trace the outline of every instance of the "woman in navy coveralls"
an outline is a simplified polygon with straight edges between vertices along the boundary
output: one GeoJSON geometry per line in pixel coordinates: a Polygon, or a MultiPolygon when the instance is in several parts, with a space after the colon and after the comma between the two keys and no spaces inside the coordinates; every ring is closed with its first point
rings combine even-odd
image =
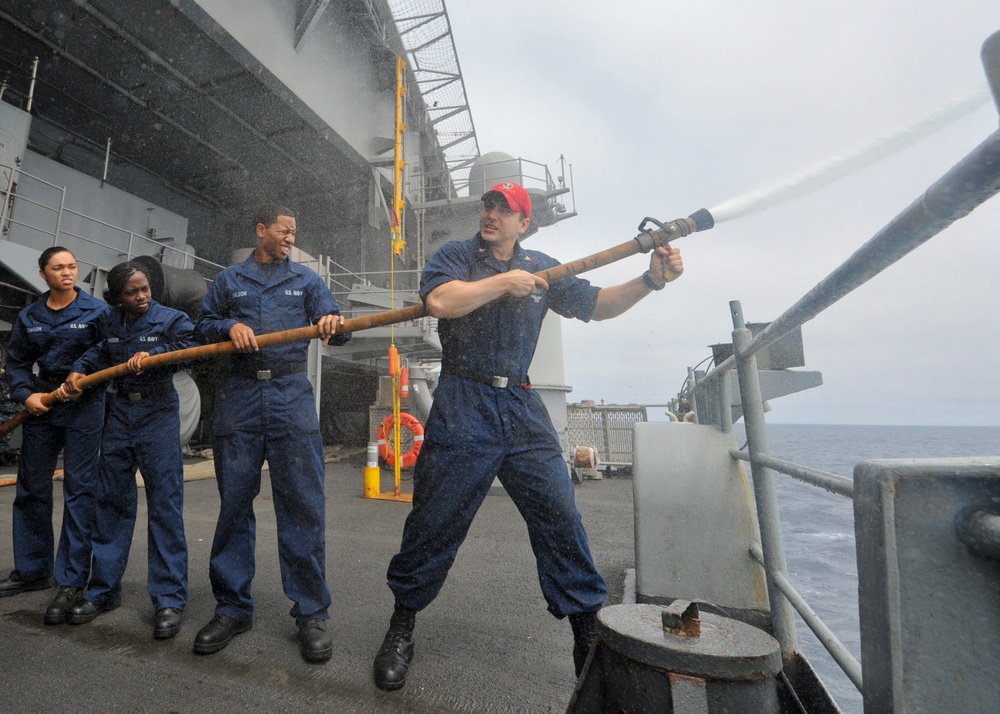
{"type": "Polygon", "coordinates": [[[156,639],[172,638],[181,628],[181,614],[188,600],[187,553],[183,519],[183,465],[180,438],[179,400],[172,381],[176,366],[141,369],[141,361],[146,357],[194,346],[193,324],[186,314],[152,301],[148,274],[140,263],[130,262],[117,265],[109,272],[105,298],[113,308],[101,326],[102,341],[77,360],[67,380],[70,393],[79,392],[77,382],[81,376],[127,362],[132,373],[116,379],[108,395],[109,407],[104,433],[97,482],[92,575],[84,596],[73,607],[68,622],[80,625],[121,604],[121,587],[134,532],[137,508],[136,468],[140,468],[144,482],[148,516],[148,589],[155,613],[153,634],[156,639]]]}
{"type": "Polygon", "coordinates": [[[69,398],[62,385],[74,361],[98,341],[97,325],[109,309],[105,303],[76,288],[78,269],[74,255],[64,248],[57,246],[44,250],[39,257],[40,274],[50,289],[18,314],[10,339],[7,367],[11,380],[11,399],[24,405],[33,418],[24,422],[13,512],[14,570],[0,584],[0,598],[51,587],[53,582],[59,587],[45,614],[45,624],[66,623],[70,609],[89,579],[91,555],[90,534],[93,515],[93,491],[104,413],[105,389],[93,389],[74,402],[45,407],[41,399],[57,389],[62,399],[69,398]],[[64,509],[58,549],[53,559],[53,477],[60,451],[63,451],[63,487],[64,509]],[[37,363],[38,375],[32,372],[37,363]]]}

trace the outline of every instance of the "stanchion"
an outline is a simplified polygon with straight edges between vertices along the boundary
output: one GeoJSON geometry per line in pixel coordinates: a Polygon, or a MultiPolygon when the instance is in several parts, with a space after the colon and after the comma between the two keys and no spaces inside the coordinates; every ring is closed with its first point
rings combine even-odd
{"type": "Polygon", "coordinates": [[[367,446],[367,460],[364,472],[364,487],[363,494],[365,498],[378,498],[381,490],[381,472],[378,461],[378,451],[376,443],[369,443],[367,446]]]}

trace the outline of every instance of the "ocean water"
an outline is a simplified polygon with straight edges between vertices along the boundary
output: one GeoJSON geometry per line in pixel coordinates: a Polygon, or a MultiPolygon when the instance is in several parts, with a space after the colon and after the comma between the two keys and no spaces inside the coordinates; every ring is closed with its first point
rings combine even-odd
{"type": "MultiPolygon", "coordinates": [[[[859,661],[861,657],[857,597],[858,585],[852,503],[846,498],[801,483],[782,474],[776,474],[789,579],[810,605],[859,661]]],[[[1000,427],[946,427],[814,425],[768,425],[771,456],[851,478],[856,463],[871,459],[1000,455],[1000,427]]],[[[800,618],[796,618],[799,645],[846,714],[862,714],[862,696],[800,618]]],[[[741,422],[734,427],[734,435],[742,447],[744,440],[741,422]]]]}

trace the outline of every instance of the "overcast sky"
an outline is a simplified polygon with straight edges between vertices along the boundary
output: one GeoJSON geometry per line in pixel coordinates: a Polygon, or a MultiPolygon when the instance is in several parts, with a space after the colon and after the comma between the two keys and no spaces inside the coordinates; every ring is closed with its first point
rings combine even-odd
{"type": "MultiPolygon", "coordinates": [[[[731,341],[730,300],[740,300],[747,322],[768,322],[783,313],[998,127],[998,113],[989,96],[980,56],[982,42],[1000,27],[1000,4],[994,0],[843,0],[839,2],[683,0],[624,0],[611,4],[589,0],[509,0],[501,5],[450,0],[447,6],[481,152],[499,151],[548,164],[555,173],[561,153],[572,166],[577,217],[538,232],[526,244],[568,262],[626,241],[646,215],[666,221],[741,200],[894,135],[955,101],[980,93],[985,104],[904,149],[807,194],[719,222],[715,229],[679,240],[687,269],[682,278],[613,321],[587,324],[563,321],[569,401],[664,403],[677,393],[687,371],[710,355],[709,344],[731,341]]],[[[995,309],[1000,303],[1000,198],[993,199],[803,326],[806,368],[823,373],[824,386],[774,401],[768,420],[777,423],[1000,425],[1000,333],[995,309]]],[[[613,285],[642,273],[649,258],[636,256],[587,275],[596,285],[613,285]]]]}

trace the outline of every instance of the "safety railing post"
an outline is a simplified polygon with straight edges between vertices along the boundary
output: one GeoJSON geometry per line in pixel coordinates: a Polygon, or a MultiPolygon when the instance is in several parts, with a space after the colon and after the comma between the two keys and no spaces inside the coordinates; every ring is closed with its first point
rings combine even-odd
{"type": "Polygon", "coordinates": [[[0,196],[0,226],[0,234],[10,231],[10,220],[8,216],[8,210],[10,210],[13,202],[12,197],[13,186],[16,173],[15,167],[2,165],[0,169],[10,169],[6,183],[0,196]]]}
{"type": "Polygon", "coordinates": [[[733,341],[748,448],[751,460],[751,467],[765,569],[768,573],[767,586],[772,621],[773,635],[779,642],[785,659],[792,657],[798,650],[792,606],[781,592],[771,575],[786,576],[786,566],[778,505],[773,474],[770,469],[756,463],[754,459],[758,454],[767,455],[770,450],[764,414],[763,401],[755,355],[742,355],[742,351],[752,338],[751,331],[746,327],[740,303],[733,300],[730,304],[734,324],[733,341]]]}
{"type": "Polygon", "coordinates": [[[65,208],[65,201],[66,189],[60,186],[60,201],[56,219],[56,225],[53,237],[53,246],[59,245],[59,235],[61,231],[62,218],[65,208]]]}
{"type": "Polygon", "coordinates": [[[730,392],[730,381],[727,377],[718,380],[715,387],[717,394],[718,422],[721,431],[728,434],[732,433],[733,428],[732,409],[732,396],[730,392]]]}
{"type": "MultiPolygon", "coordinates": [[[[696,422],[704,424],[703,417],[707,418],[700,404],[700,392],[699,385],[700,379],[694,368],[688,368],[687,384],[689,385],[688,394],[690,395],[689,400],[689,409],[694,413],[696,422]]],[[[680,408],[676,410],[678,418],[682,421],[684,420],[684,409],[680,408]]]]}

